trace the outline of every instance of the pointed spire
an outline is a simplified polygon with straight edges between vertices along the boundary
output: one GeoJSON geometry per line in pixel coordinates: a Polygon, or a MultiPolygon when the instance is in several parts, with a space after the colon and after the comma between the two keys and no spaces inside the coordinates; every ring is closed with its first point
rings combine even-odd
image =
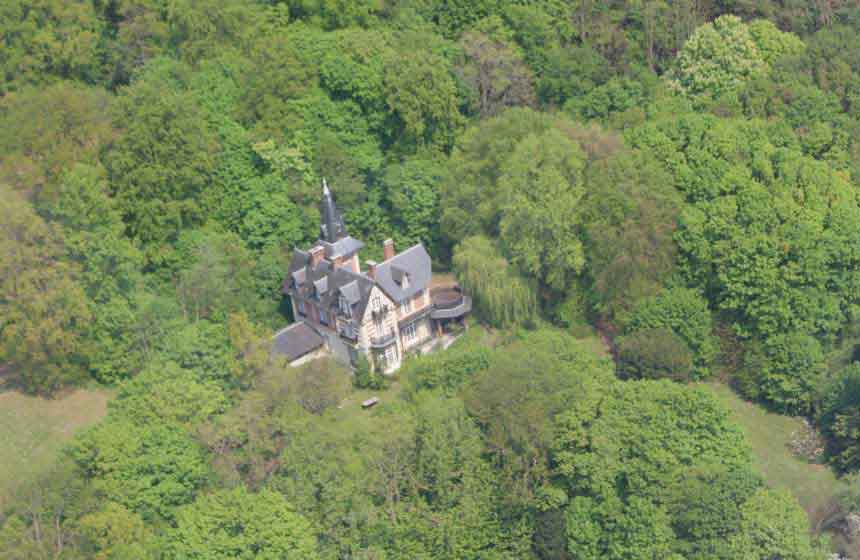
{"type": "Polygon", "coordinates": [[[345,237],[346,233],[342,218],[336,206],[331,192],[324,177],[323,180],[323,195],[321,213],[321,239],[330,243],[334,243],[339,239],[345,237]]]}

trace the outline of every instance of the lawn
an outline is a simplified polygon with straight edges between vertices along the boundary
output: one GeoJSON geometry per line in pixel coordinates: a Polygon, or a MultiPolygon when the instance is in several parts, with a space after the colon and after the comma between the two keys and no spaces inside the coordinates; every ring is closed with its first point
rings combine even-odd
{"type": "Polygon", "coordinates": [[[706,384],[705,387],[730,409],[733,419],[742,426],[753,449],[754,461],[757,470],[763,474],[769,486],[777,488],[787,488],[796,496],[801,505],[807,512],[813,525],[825,509],[828,502],[839,490],[841,484],[831,469],[824,465],[812,464],[793,455],[788,446],[792,434],[803,426],[800,418],[785,416],[769,412],[761,406],[745,401],[724,384],[706,384]]]}
{"type": "Polygon", "coordinates": [[[38,475],[50,468],[63,444],[79,430],[98,421],[106,414],[109,395],[104,391],[77,390],[60,398],[52,400],[28,396],[12,391],[0,393],[0,512],[11,494],[21,483],[38,475]]]}

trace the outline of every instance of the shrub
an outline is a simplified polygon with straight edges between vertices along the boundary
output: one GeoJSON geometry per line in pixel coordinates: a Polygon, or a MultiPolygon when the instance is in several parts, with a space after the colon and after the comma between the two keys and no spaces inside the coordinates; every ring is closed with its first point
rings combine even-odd
{"type": "Polygon", "coordinates": [[[624,378],[647,379],[667,378],[677,381],[688,381],[692,378],[694,356],[688,345],[670,329],[664,328],[639,330],[621,339],[619,346],[618,374],[624,378]]]}

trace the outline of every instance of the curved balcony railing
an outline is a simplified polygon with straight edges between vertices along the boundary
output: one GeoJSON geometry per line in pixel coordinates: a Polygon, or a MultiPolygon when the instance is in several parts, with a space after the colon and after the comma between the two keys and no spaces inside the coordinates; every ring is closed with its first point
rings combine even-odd
{"type": "Polygon", "coordinates": [[[459,286],[450,286],[431,289],[431,298],[434,308],[431,314],[431,318],[436,319],[448,319],[460,317],[471,311],[472,305],[471,298],[463,294],[459,286]]]}

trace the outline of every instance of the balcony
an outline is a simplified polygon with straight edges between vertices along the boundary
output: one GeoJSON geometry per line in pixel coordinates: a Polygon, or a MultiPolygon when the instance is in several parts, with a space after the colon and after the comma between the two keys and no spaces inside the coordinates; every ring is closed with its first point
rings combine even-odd
{"type": "Polygon", "coordinates": [[[339,330],[339,335],[344,339],[354,344],[358,341],[358,331],[353,327],[340,326],[342,327],[339,330]]]}
{"type": "Polygon", "coordinates": [[[388,346],[395,341],[395,334],[393,330],[388,333],[380,336],[371,337],[370,340],[371,347],[376,348],[383,348],[388,346]]]}
{"type": "Polygon", "coordinates": [[[453,319],[461,317],[470,312],[472,307],[472,302],[470,297],[463,294],[459,286],[452,286],[437,288],[431,290],[431,298],[433,306],[433,310],[431,313],[431,318],[436,319],[453,319]]]}

